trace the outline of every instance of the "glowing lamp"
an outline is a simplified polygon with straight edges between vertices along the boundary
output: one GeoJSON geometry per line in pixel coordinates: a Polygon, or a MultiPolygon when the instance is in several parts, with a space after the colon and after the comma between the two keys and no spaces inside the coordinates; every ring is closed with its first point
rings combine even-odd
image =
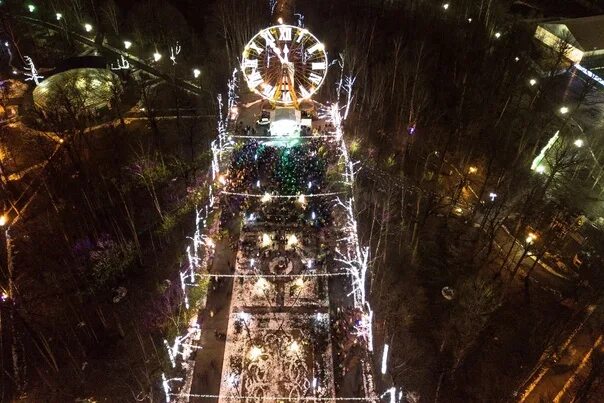
{"type": "Polygon", "coordinates": [[[93,28],[91,24],[87,23],[85,24],[84,25],[85,31],[87,32],[91,32],[93,28]]]}
{"type": "Polygon", "coordinates": [[[261,202],[263,203],[267,203],[267,202],[271,201],[272,197],[269,193],[265,193],[261,198],[261,202]]]}
{"type": "Polygon", "coordinates": [[[583,140],[581,139],[577,139],[576,141],[575,139],[574,145],[579,148],[581,148],[584,144],[583,140]]]}
{"type": "Polygon", "coordinates": [[[533,86],[537,84],[537,80],[533,78],[534,79],[530,79],[529,82],[530,85],[533,86]]]}
{"type": "Polygon", "coordinates": [[[158,62],[162,57],[162,55],[156,51],[156,52],[153,53],[153,58],[155,62],[158,62]]]}
{"type": "Polygon", "coordinates": [[[501,33],[500,32],[496,32],[494,35],[496,39],[499,39],[501,37],[501,33]]]}
{"type": "Polygon", "coordinates": [[[300,349],[300,345],[296,342],[298,341],[293,341],[289,346],[289,350],[294,353],[297,353],[300,349]]]}
{"type": "Polygon", "coordinates": [[[272,241],[270,237],[267,233],[263,233],[262,237],[262,241],[261,245],[262,247],[266,247],[272,244],[272,241]]]}
{"type": "Polygon", "coordinates": [[[449,3],[446,3],[442,5],[443,9],[446,10],[449,8],[449,3]]]}
{"type": "Polygon", "coordinates": [[[261,348],[257,346],[253,346],[250,350],[248,356],[250,360],[254,361],[257,359],[261,356],[263,352],[261,348]]]}
{"type": "Polygon", "coordinates": [[[131,45],[132,47],[132,42],[131,42],[127,40],[126,40],[123,42],[124,44],[125,49],[130,49],[131,45]]]}
{"type": "Polygon", "coordinates": [[[56,20],[59,21],[63,18],[61,17],[63,17],[61,13],[56,13],[56,20]]]}
{"type": "Polygon", "coordinates": [[[30,4],[27,7],[30,13],[33,13],[35,11],[36,7],[34,5],[30,4]]]}
{"type": "Polygon", "coordinates": [[[4,214],[0,216],[0,226],[5,226],[8,222],[8,216],[5,214],[4,214]]]}
{"type": "Polygon", "coordinates": [[[475,174],[477,171],[477,167],[471,166],[470,166],[468,170],[469,173],[471,174],[475,174]]]}
{"type": "Polygon", "coordinates": [[[561,114],[565,114],[569,112],[569,108],[564,106],[560,108],[559,111],[561,114]]]}
{"type": "Polygon", "coordinates": [[[295,234],[292,234],[288,236],[287,242],[288,246],[292,246],[297,244],[298,242],[298,240],[295,234]]]}
{"type": "Polygon", "coordinates": [[[201,72],[199,69],[195,68],[194,70],[193,68],[193,72],[194,78],[198,78],[200,76],[201,72]]]}

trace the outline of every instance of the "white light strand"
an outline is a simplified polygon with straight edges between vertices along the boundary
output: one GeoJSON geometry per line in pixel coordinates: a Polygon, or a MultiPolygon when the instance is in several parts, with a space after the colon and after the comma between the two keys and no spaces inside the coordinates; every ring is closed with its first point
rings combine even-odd
{"type": "Polygon", "coordinates": [[[198,277],[215,278],[271,278],[301,278],[308,277],[306,278],[323,277],[328,277],[347,276],[351,274],[347,271],[343,272],[327,273],[318,273],[284,274],[223,274],[201,273],[196,274],[198,277]]]}
{"type": "Polygon", "coordinates": [[[346,193],[344,192],[330,192],[322,193],[308,194],[286,195],[282,195],[266,193],[257,193],[259,194],[251,193],[242,193],[226,191],[221,191],[221,194],[229,195],[234,196],[249,197],[264,198],[271,199],[275,198],[288,199],[298,199],[302,196],[306,198],[319,197],[323,197],[336,196],[341,195],[346,193]]]}
{"type": "Polygon", "coordinates": [[[245,400],[249,399],[253,401],[268,401],[272,402],[279,401],[355,401],[378,402],[379,398],[375,397],[373,398],[365,397],[361,398],[351,397],[323,397],[311,396],[289,397],[285,396],[281,397],[275,396],[259,396],[253,395],[247,396],[241,395],[237,396],[227,395],[197,394],[172,394],[172,396],[187,397],[229,400],[245,400]]]}
{"type": "Polygon", "coordinates": [[[173,65],[176,65],[176,56],[180,54],[181,50],[181,47],[177,41],[175,46],[173,48],[171,45],[170,50],[170,60],[172,61],[173,65]]]}
{"type": "Polygon", "coordinates": [[[111,69],[115,71],[120,70],[126,70],[130,68],[130,65],[127,59],[122,55],[120,55],[120,59],[117,60],[116,65],[112,63],[110,67],[111,69]]]}
{"type": "Polygon", "coordinates": [[[25,69],[29,71],[29,73],[24,73],[27,78],[25,78],[25,81],[34,81],[35,84],[38,85],[40,81],[40,79],[44,78],[44,76],[39,75],[37,70],[34,64],[32,59],[28,56],[24,56],[24,60],[26,61],[26,65],[25,69]]]}

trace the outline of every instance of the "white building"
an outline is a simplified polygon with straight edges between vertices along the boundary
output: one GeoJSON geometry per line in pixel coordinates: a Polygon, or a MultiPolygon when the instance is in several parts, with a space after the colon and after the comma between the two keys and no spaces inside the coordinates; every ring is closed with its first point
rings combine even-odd
{"type": "Polygon", "coordinates": [[[562,20],[538,24],[535,33],[535,38],[542,42],[546,46],[557,52],[563,50],[567,58],[575,64],[581,62],[584,64],[589,59],[604,55],[604,15],[562,20]]]}

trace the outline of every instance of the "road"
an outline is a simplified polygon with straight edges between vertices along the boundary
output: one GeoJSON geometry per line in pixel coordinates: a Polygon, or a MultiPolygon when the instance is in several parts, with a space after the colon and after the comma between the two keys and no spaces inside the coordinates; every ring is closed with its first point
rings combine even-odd
{"type": "Polygon", "coordinates": [[[578,324],[574,331],[560,344],[553,355],[553,359],[548,357],[542,360],[525,385],[517,400],[518,403],[537,403],[544,402],[563,403],[572,402],[577,389],[593,364],[594,353],[604,351],[602,328],[599,312],[602,308],[591,304],[585,311],[586,315],[578,324]]]}

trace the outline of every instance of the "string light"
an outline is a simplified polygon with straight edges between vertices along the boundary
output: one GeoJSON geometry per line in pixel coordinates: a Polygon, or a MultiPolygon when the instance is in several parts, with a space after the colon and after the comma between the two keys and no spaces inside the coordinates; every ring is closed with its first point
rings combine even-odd
{"type": "Polygon", "coordinates": [[[25,69],[29,71],[30,72],[24,74],[28,78],[25,78],[25,81],[32,81],[37,85],[39,84],[40,80],[41,79],[45,77],[40,75],[39,75],[37,70],[34,64],[32,59],[28,56],[24,56],[24,59],[26,63],[26,65],[25,69]]]}

